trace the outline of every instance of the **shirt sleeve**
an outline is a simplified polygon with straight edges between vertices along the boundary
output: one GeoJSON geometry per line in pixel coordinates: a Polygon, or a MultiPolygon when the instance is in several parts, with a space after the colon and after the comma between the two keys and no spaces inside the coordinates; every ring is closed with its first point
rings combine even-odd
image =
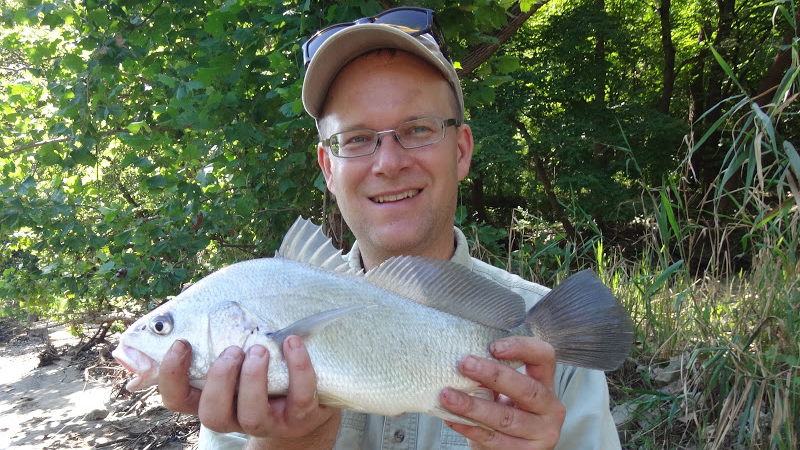
{"type": "Polygon", "coordinates": [[[609,398],[607,382],[604,372],[558,364],[554,384],[555,391],[566,410],[566,416],[556,450],[616,450],[621,449],[619,438],[609,407],[609,398]]]}

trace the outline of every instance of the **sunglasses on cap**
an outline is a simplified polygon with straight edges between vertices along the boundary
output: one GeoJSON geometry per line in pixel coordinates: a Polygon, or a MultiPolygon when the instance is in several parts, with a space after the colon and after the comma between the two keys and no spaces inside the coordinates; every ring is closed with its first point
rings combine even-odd
{"type": "Polygon", "coordinates": [[[318,31],[302,45],[305,68],[307,68],[316,52],[323,43],[333,35],[342,30],[356,25],[367,24],[379,24],[393,27],[403,31],[412,36],[417,36],[428,34],[433,37],[438,45],[439,49],[446,59],[450,60],[443,34],[434,13],[431,9],[412,7],[400,7],[387,10],[375,16],[361,18],[350,23],[337,24],[318,31]]]}

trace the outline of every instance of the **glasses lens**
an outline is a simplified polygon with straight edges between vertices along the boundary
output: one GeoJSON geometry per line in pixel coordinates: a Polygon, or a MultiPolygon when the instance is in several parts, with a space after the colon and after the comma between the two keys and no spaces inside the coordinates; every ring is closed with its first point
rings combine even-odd
{"type": "Polygon", "coordinates": [[[339,31],[353,25],[348,23],[346,24],[340,24],[334,25],[319,31],[305,42],[303,46],[304,64],[307,66],[320,46],[331,36],[339,31]]]}
{"type": "Polygon", "coordinates": [[[373,23],[380,24],[390,25],[402,30],[410,34],[425,31],[430,27],[429,13],[425,10],[415,9],[401,9],[388,11],[383,14],[376,16],[373,23]]]}
{"type": "Polygon", "coordinates": [[[417,148],[433,144],[441,141],[444,137],[443,120],[435,118],[424,118],[403,123],[396,128],[395,132],[402,146],[407,149],[417,148]]]}
{"type": "Polygon", "coordinates": [[[378,133],[373,130],[366,129],[362,130],[357,130],[338,133],[330,137],[330,149],[335,155],[343,157],[354,157],[367,155],[372,153],[375,149],[377,143],[378,133]]]}

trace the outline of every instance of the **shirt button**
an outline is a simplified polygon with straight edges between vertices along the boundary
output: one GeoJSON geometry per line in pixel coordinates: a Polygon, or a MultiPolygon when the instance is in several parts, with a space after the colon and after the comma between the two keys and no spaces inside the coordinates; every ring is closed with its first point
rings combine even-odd
{"type": "Polygon", "coordinates": [[[394,442],[399,443],[403,442],[403,441],[405,437],[404,432],[401,430],[397,430],[396,432],[395,430],[394,436],[393,438],[394,442]]]}

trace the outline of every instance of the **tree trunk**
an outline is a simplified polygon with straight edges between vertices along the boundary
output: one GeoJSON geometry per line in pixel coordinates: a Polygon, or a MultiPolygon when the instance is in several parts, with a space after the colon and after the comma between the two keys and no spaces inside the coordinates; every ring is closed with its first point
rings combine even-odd
{"type": "MultiPolygon", "coordinates": [[[[714,107],[724,98],[723,85],[726,75],[720,65],[710,52],[706,52],[709,67],[702,72],[701,78],[705,77],[702,85],[700,79],[696,79],[692,86],[694,107],[693,115],[699,116],[706,113],[701,123],[695,123],[695,128],[700,136],[718,120],[722,113],[719,107],[714,107]],[[709,108],[714,110],[705,111],[709,108]]],[[[706,141],[695,151],[692,157],[692,164],[702,191],[707,191],[715,182],[720,172],[724,156],[719,147],[722,132],[718,129],[710,135],[706,141]]],[[[724,42],[729,39],[735,17],[734,14],[735,0],[717,0],[718,16],[716,34],[713,45],[723,59],[729,59],[724,42]]],[[[705,29],[701,31],[701,40],[710,35],[710,30],[705,29]]],[[[726,61],[733,67],[737,66],[735,61],[726,61]]]]}
{"type": "MultiPolygon", "coordinates": [[[[754,101],[762,105],[770,102],[771,98],[766,95],[779,85],[791,61],[792,53],[791,43],[795,37],[796,30],[790,27],[785,34],[779,51],[761,81],[758,88],[754,101]]],[[[800,9],[795,14],[795,22],[800,21],[800,9]]]]}
{"type": "Polygon", "coordinates": [[[487,220],[485,201],[483,174],[478,173],[475,177],[472,178],[472,187],[471,191],[472,197],[472,207],[476,214],[479,221],[486,222],[487,220]]]}
{"type": "Polygon", "coordinates": [[[671,0],[661,0],[659,11],[661,26],[661,32],[662,50],[664,54],[664,65],[661,97],[657,106],[657,110],[664,114],[669,114],[669,110],[671,99],[673,94],[675,79],[675,63],[676,51],[671,37],[672,29],[672,25],[670,20],[671,0]]]}
{"type": "Polygon", "coordinates": [[[542,184],[554,215],[560,220],[570,240],[574,241],[576,236],[575,229],[566,215],[553,190],[551,182],[544,162],[533,152],[534,142],[525,125],[520,121],[516,119],[512,119],[514,124],[518,129],[526,142],[528,143],[529,150],[528,154],[533,158],[534,166],[538,181],[542,184]]]}
{"type": "MultiPolygon", "coordinates": [[[[607,82],[605,51],[605,31],[601,25],[596,25],[594,30],[595,38],[594,64],[598,71],[595,80],[595,91],[592,103],[598,114],[606,109],[605,95],[607,82]]],[[[596,134],[592,150],[592,160],[600,167],[606,167],[608,163],[608,159],[605,153],[606,146],[603,142],[603,138],[600,135],[604,126],[602,120],[600,120],[594,124],[596,134]]],[[[605,0],[595,0],[596,12],[599,16],[605,12],[605,0]]]]}

